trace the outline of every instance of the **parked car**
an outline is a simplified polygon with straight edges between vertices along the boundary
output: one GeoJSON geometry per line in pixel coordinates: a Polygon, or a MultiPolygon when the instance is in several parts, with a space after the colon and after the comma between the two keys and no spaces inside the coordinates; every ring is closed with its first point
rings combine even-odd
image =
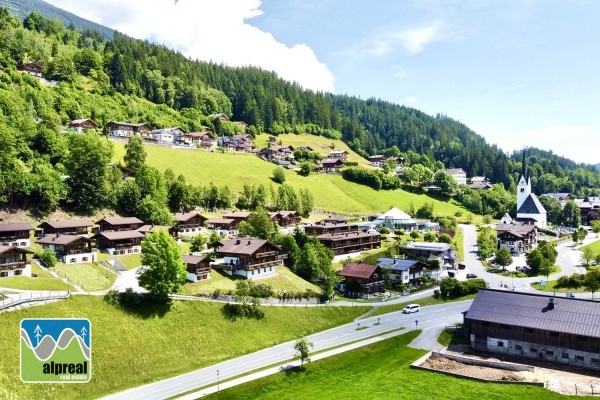
{"type": "Polygon", "coordinates": [[[459,263],[458,266],[459,269],[464,269],[466,268],[466,264],[464,263],[459,263]]]}
{"type": "Polygon", "coordinates": [[[472,273],[468,273],[466,276],[467,279],[470,279],[477,278],[477,275],[472,273]]]}
{"type": "Polygon", "coordinates": [[[455,277],[455,273],[452,271],[447,271],[448,275],[450,278],[454,278],[455,277]]]}
{"type": "Polygon", "coordinates": [[[516,271],[527,272],[532,269],[528,266],[517,266],[515,267],[516,271]]]}
{"type": "Polygon", "coordinates": [[[575,295],[573,293],[569,292],[567,292],[566,295],[566,297],[571,298],[575,298],[575,295]]]}
{"type": "Polygon", "coordinates": [[[417,304],[408,304],[402,311],[403,313],[408,314],[418,312],[420,311],[420,306],[417,304]]]}

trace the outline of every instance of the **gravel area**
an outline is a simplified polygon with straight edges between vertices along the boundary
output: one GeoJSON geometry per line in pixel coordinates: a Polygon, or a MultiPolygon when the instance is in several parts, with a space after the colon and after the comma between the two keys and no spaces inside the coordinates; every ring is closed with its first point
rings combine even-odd
{"type": "Polygon", "coordinates": [[[431,355],[421,366],[438,370],[450,372],[476,378],[489,380],[504,381],[525,381],[526,379],[518,373],[511,371],[493,368],[465,364],[436,355],[431,355]]]}

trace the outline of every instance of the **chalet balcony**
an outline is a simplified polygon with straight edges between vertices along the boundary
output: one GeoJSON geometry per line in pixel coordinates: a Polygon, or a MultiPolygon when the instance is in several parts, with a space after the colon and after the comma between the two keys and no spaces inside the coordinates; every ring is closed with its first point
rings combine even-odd
{"type": "Polygon", "coordinates": [[[130,247],[138,246],[141,244],[138,242],[127,242],[125,243],[117,243],[106,247],[113,247],[118,249],[130,247]]]}
{"type": "Polygon", "coordinates": [[[176,226],[177,229],[199,228],[203,228],[203,224],[199,223],[187,223],[189,224],[183,223],[178,223],[176,226]]]}
{"type": "Polygon", "coordinates": [[[366,283],[361,285],[362,288],[368,288],[377,286],[381,286],[385,283],[384,282],[383,280],[378,280],[380,281],[375,281],[366,283]]]}
{"type": "Polygon", "coordinates": [[[271,257],[276,255],[278,253],[275,251],[268,251],[270,252],[266,252],[258,253],[255,255],[257,259],[258,258],[271,257]]]}
{"type": "Polygon", "coordinates": [[[0,263],[0,269],[10,269],[23,268],[25,267],[27,263],[24,261],[20,261],[18,262],[0,263]]]}

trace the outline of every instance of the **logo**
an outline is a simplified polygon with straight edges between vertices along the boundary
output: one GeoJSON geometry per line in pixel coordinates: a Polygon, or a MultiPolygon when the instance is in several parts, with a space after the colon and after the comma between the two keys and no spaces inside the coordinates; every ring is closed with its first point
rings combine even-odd
{"type": "Polygon", "coordinates": [[[26,383],[85,383],[91,380],[91,322],[87,319],[42,319],[23,319],[20,324],[21,374],[21,380],[26,383]]]}

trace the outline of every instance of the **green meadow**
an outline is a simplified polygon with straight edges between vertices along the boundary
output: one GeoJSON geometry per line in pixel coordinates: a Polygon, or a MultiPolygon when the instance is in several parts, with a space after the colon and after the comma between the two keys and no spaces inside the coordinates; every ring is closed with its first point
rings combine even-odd
{"type": "Polygon", "coordinates": [[[413,349],[406,346],[421,332],[417,330],[367,346],[307,364],[302,368],[296,368],[215,393],[204,398],[215,400],[290,400],[315,399],[366,400],[461,399],[493,399],[497,400],[530,399],[563,399],[567,397],[536,386],[479,382],[466,379],[455,378],[439,373],[410,369],[410,364],[427,352],[423,350],[413,349]]]}
{"type": "Polygon", "coordinates": [[[229,319],[222,314],[220,304],[199,301],[173,302],[170,310],[150,305],[136,310],[124,311],[106,303],[101,296],[74,296],[69,299],[1,314],[2,327],[0,335],[0,398],[9,400],[16,399],[85,399],[96,398],[131,387],[180,374],[303,336],[350,322],[367,311],[370,307],[322,307],[314,308],[264,307],[265,316],[262,320],[248,319],[229,319]],[[89,383],[78,385],[51,385],[23,384],[19,378],[19,333],[20,321],[24,318],[62,318],[79,317],[90,319],[92,326],[92,378],[89,383]]]}

